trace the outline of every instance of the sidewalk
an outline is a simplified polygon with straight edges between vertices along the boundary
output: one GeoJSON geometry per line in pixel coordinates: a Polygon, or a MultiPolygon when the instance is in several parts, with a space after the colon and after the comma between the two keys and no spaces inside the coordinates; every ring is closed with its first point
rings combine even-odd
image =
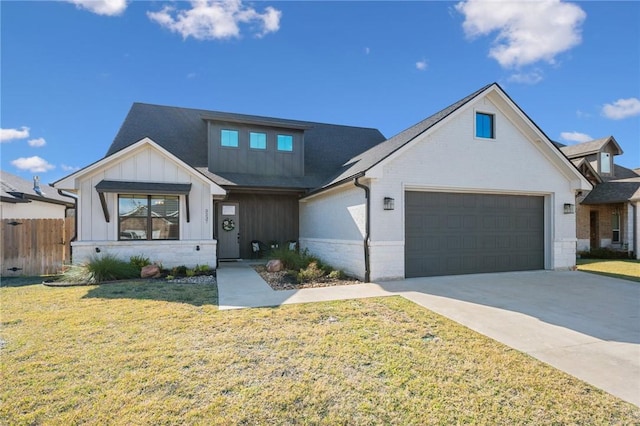
{"type": "Polygon", "coordinates": [[[640,407],[640,323],[637,316],[640,311],[640,286],[633,282],[580,272],[535,271],[440,277],[419,278],[387,282],[280,291],[273,290],[247,262],[222,263],[217,272],[219,309],[224,310],[398,295],[484,335],[531,356],[640,407]]]}
{"type": "Polygon", "coordinates": [[[219,309],[222,310],[278,306],[285,304],[307,303],[394,295],[395,294],[385,290],[379,285],[373,283],[294,290],[288,290],[274,291],[251,266],[251,262],[223,262],[217,271],[217,277],[219,309]]]}

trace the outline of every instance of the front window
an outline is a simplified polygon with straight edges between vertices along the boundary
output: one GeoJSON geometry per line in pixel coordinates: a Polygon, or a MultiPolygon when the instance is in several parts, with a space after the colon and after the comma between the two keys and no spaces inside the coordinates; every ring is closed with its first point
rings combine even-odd
{"type": "Polygon", "coordinates": [[[264,133],[250,132],[250,148],[263,150],[267,148],[266,134],[264,133]]]}
{"type": "Polygon", "coordinates": [[[601,173],[603,173],[607,174],[611,173],[611,156],[609,153],[603,152],[601,155],[600,169],[601,173]]]}
{"type": "Polygon", "coordinates": [[[226,147],[238,147],[238,131],[234,130],[227,130],[223,129],[222,131],[221,129],[221,146],[226,147]]]}
{"type": "Polygon", "coordinates": [[[612,213],[612,242],[615,243],[619,243],[620,241],[620,213],[616,211],[612,213]]]}
{"type": "Polygon", "coordinates": [[[476,115],[476,131],[475,135],[479,138],[488,138],[492,139],[495,138],[494,123],[494,115],[490,114],[477,112],[476,115]]]}
{"type": "Polygon", "coordinates": [[[289,152],[293,151],[293,136],[289,135],[277,135],[277,149],[280,151],[289,151],[289,152]]]}
{"type": "Polygon", "coordinates": [[[179,196],[145,195],[118,195],[118,206],[119,240],[130,240],[134,239],[149,240],[179,240],[179,196]]]}

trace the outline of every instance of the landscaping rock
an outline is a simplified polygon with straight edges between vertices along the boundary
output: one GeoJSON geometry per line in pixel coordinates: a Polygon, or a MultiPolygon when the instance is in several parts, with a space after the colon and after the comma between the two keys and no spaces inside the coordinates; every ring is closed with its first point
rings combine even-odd
{"type": "Polygon", "coordinates": [[[268,272],[279,272],[283,270],[283,266],[282,261],[278,259],[273,259],[275,260],[271,260],[267,263],[266,268],[268,272]]]}
{"type": "Polygon", "coordinates": [[[157,265],[146,265],[148,266],[144,266],[141,270],[141,278],[157,278],[161,276],[160,267],[157,265]]]}

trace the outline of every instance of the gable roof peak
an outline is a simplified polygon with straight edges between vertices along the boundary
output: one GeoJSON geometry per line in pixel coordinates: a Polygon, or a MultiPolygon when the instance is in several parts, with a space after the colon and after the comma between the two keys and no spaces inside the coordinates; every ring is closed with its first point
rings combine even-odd
{"type": "Polygon", "coordinates": [[[563,146],[560,148],[565,155],[569,158],[577,158],[595,154],[602,151],[607,145],[612,144],[614,149],[614,155],[621,155],[623,152],[621,148],[613,136],[612,135],[601,138],[576,144],[563,146]]]}

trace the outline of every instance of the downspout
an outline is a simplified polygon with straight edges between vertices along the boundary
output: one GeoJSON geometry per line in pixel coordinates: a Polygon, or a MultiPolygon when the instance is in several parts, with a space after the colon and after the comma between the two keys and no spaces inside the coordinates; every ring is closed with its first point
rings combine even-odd
{"type": "MultiPolygon", "coordinates": [[[[78,220],[78,198],[70,195],[61,189],[57,189],[58,195],[74,199],[74,233],[71,239],[68,243],[69,243],[69,250],[70,262],[73,258],[73,249],[70,243],[77,240],[78,220]]],[[[67,216],[68,207],[65,207],[65,220],[67,216]]]]}
{"type": "Polygon", "coordinates": [[[364,190],[365,194],[366,204],[365,227],[364,248],[364,252],[365,272],[364,281],[368,283],[370,280],[370,260],[369,251],[370,229],[370,189],[368,186],[361,184],[358,180],[361,176],[355,177],[354,184],[355,186],[364,190]]]}

